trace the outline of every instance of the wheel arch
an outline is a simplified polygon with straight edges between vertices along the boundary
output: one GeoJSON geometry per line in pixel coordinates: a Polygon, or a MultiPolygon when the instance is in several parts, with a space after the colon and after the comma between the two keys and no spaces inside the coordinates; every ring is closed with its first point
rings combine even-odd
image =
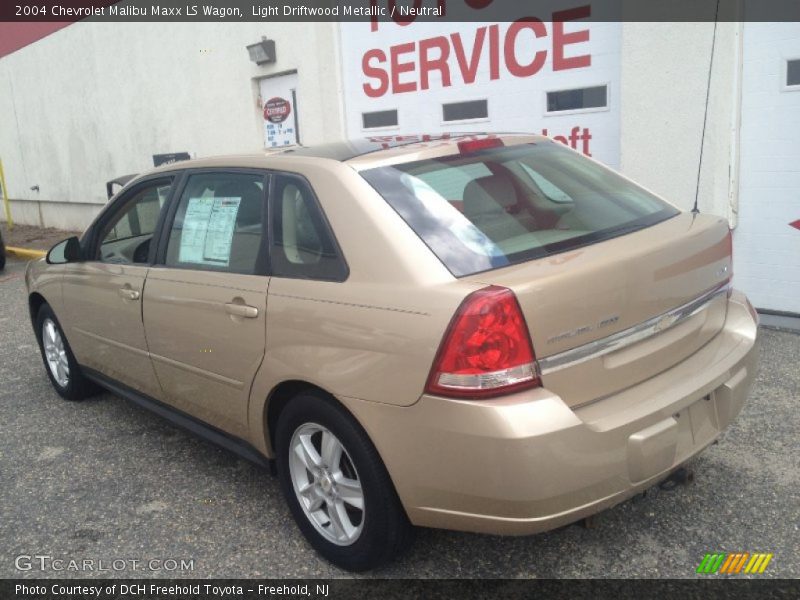
{"type": "Polygon", "coordinates": [[[35,327],[38,313],[42,305],[49,304],[42,294],[38,292],[33,292],[29,294],[28,300],[29,312],[32,325],[35,327]]]}
{"type": "Polygon", "coordinates": [[[263,414],[264,421],[265,445],[274,458],[276,454],[274,444],[277,424],[281,413],[291,400],[303,392],[314,392],[324,396],[345,410],[357,421],[356,417],[331,393],[317,385],[303,380],[295,379],[284,381],[276,385],[268,395],[263,414]]]}

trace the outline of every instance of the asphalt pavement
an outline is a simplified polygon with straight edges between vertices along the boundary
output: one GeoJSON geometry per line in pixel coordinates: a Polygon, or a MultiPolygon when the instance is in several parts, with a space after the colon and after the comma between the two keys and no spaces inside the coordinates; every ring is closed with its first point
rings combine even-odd
{"type": "MultiPolygon", "coordinates": [[[[107,393],[77,404],[62,401],[49,385],[31,328],[24,291],[22,262],[11,260],[0,276],[0,460],[0,577],[350,577],[317,556],[300,535],[282,498],[276,478],[232,454],[179,429],[124,400],[107,393]]],[[[762,577],[800,577],[800,368],[800,334],[762,329],[762,356],[759,377],[741,416],[717,443],[691,462],[695,482],[668,490],[657,488],[600,514],[593,528],[574,525],[536,536],[512,538],[420,529],[411,551],[391,565],[364,576],[371,577],[537,578],[552,577],[700,577],[694,572],[706,552],[767,552],[775,555],[762,577]]]]}

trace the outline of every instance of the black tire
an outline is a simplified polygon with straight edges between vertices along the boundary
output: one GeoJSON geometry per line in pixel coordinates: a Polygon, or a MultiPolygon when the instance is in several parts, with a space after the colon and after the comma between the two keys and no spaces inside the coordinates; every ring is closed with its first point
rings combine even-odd
{"type": "Polygon", "coordinates": [[[366,433],[347,411],[334,400],[322,394],[307,392],[299,395],[289,402],[280,415],[276,429],[276,444],[278,471],[281,486],[294,518],[306,539],[322,556],[337,566],[350,571],[366,571],[391,561],[412,543],[414,531],[403,509],[384,464],[366,433]],[[328,540],[319,533],[301,506],[293,487],[289,464],[290,444],[295,432],[304,424],[318,424],[328,429],[340,441],[360,480],[364,498],[363,526],[360,535],[351,545],[338,545],[328,540]]]}
{"type": "Polygon", "coordinates": [[[50,381],[57,393],[63,398],[70,401],[79,401],[97,393],[99,389],[94,383],[86,379],[77,362],[62,328],[54,312],[48,304],[43,304],[38,311],[36,320],[35,331],[45,370],[50,381]],[[66,385],[61,385],[52,374],[45,352],[43,341],[43,327],[47,320],[52,321],[62,338],[69,371],[68,381],[66,385]]]}

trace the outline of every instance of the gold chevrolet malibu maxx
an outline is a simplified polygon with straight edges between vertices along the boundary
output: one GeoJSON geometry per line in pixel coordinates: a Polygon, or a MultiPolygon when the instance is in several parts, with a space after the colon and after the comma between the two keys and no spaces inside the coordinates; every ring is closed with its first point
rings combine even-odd
{"type": "Polygon", "coordinates": [[[739,413],[756,372],[757,315],[745,296],[731,289],[731,235],[725,219],[683,212],[600,164],[546,138],[527,135],[463,135],[401,143],[349,142],[261,155],[201,159],[169,165],[132,180],[111,201],[82,236],[59,243],[26,273],[30,312],[48,376],[59,395],[77,401],[100,386],[143,405],[254,460],[275,465],[285,496],[301,531],[323,556],[346,569],[363,570],[387,561],[410,541],[412,525],[515,535],[545,531],[601,511],[655,484],[714,441],[739,413]]]}

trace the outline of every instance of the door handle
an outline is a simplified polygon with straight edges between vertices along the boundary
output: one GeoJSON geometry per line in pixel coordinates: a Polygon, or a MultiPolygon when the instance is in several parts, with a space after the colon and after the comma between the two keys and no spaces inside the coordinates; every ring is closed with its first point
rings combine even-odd
{"type": "Polygon", "coordinates": [[[138,290],[134,290],[129,288],[119,288],[119,294],[123,299],[134,300],[138,300],[140,297],[140,293],[138,290]]]}
{"type": "Polygon", "coordinates": [[[234,303],[226,303],[225,306],[227,312],[232,315],[247,318],[257,318],[258,314],[258,308],[244,304],[234,303]]]}

